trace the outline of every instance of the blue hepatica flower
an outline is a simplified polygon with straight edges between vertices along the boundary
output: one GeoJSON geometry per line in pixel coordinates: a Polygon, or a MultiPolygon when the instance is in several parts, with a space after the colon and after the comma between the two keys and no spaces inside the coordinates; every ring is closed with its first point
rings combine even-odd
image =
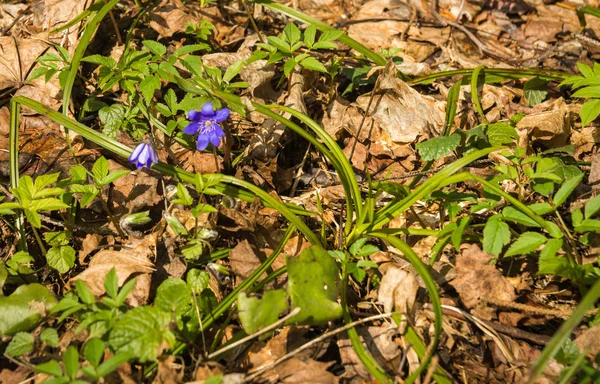
{"type": "Polygon", "coordinates": [[[152,163],[158,163],[158,159],[156,153],[154,149],[150,144],[143,142],[138,145],[134,150],[130,156],[128,160],[139,169],[145,167],[151,168],[150,167],[152,163]]]}
{"type": "Polygon", "coordinates": [[[193,135],[198,134],[197,139],[197,148],[201,151],[207,148],[209,142],[216,147],[220,146],[221,138],[225,136],[224,131],[218,123],[225,121],[230,116],[230,110],[227,108],[223,108],[215,111],[211,102],[208,102],[203,105],[201,111],[192,111],[188,112],[188,118],[192,121],[182,130],[186,134],[193,135]]]}

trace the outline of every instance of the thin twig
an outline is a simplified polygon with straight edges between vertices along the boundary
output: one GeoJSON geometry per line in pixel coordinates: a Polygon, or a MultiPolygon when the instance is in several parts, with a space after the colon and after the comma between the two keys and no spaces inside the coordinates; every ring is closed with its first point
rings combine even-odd
{"type": "Polygon", "coordinates": [[[358,320],[339,328],[326,333],[315,339],[303,345],[297,349],[270,363],[262,366],[252,374],[246,377],[246,381],[248,382],[256,378],[269,369],[271,369],[282,362],[296,355],[306,349],[330,337],[354,327],[357,325],[379,319],[388,318],[396,314],[400,314],[400,312],[394,312],[392,313],[388,313],[376,315],[358,320]]]}
{"type": "Polygon", "coordinates": [[[298,307],[293,309],[290,313],[281,319],[267,327],[252,334],[235,342],[208,355],[208,358],[211,359],[250,340],[270,331],[276,328],[291,318],[299,313],[301,309],[298,307]]]}

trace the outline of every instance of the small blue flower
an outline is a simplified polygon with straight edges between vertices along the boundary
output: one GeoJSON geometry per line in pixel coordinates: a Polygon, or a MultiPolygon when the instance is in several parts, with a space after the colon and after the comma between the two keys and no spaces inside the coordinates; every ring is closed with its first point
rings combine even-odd
{"type": "Polygon", "coordinates": [[[209,142],[217,148],[220,144],[220,138],[225,136],[224,131],[218,123],[225,121],[230,116],[230,111],[228,108],[224,108],[214,111],[213,106],[211,102],[208,102],[203,105],[201,111],[192,111],[188,112],[188,118],[192,121],[183,130],[184,134],[194,135],[198,132],[197,141],[197,148],[201,151],[207,148],[209,142]]]}
{"type": "Polygon", "coordinates": [[[149,167],[154,163],[158,163],[158,159],[156,153],[154,149],[150,144],[143,142],[138,145],[134,150],[130,156],[128,160],[139,169],[145,167],[151,168],[149,167]]]}

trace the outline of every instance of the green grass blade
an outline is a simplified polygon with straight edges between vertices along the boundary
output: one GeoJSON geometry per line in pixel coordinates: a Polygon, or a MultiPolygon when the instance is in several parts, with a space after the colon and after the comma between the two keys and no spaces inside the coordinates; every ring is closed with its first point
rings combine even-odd
{"type": "MultiPolygon", "coordinates": [[[[296,10],[270,0],[254,0],[253,3],[261,4],[267,7],[284,14],[292,18],[314,26],[322,32],[330,31],[334,31],[338,30],[329,25],[296,10]]],[[[345,33],[337,40],[367,57],[376,64],[380,66],[386,66],[386,60],[357,41],[351,38],[345,33]]]]}
{"type": "MultiPolygon", "coordinates": [[[[18,159],[19,155],[18,135],[19,123],[20,107],[19,103],[11,99],[10,104],[10,118],[9,141],[9,168],[11,188],[17,188],[19,185],[19,163],[18,159]]],[[[19,235],[19,246],[20,250],[26,250],[27,246],[25,233],[23,212],[18,209],[16,216],[15,223],[15,227],[19,235]]]]}
{"type": "MultiPolygon", "coordinates": [[[[554,81],[561,81],[572,74],[564,72],[539,69],[502,69],[486,68],[486,83],[497,82],[503,79],[515,79],[531,77],[539,77],[545,80],[554,81]],[[499,80],[489,81],[488,76],[489,76],[499,80]]],[[[472,74],[475,69],[461,69],[457,70],[445,71],[438,72],[423,76],[414,78],[410,83],[411,85],[418,84],[428,84],[435,80],[460,75],[464,75],[463,81],[469,81],[472,74]]]]}
{"type": "Polygon", "coordinates": [[[480,74],[483,74],[484,68],[483,66],[479,66],[474,69],[472,74],[470,83],[471,87],[471,98],[476,110],[480,116],[481,122],[488,125],[488,121],[483,111],[481,103],[479,99],[479,94],[478,85],[480,81],[480,74]]]}
{"type": "Polygon", "coordinates": [[[408,244],[397,237],[390,235],[384,231],[372,231],[366,235],[376,237],[385,241],[402,252],[405,258],[410,262],[424,282],[432,305],[435,318],[434,323],[434,336],[428,349],[429,351],[421,360],[419,368],[404,381],[407,383],[413,383],[427,367],[436,350],[442,330],[442,320],[443,314],[439,294],[434,280],[429,272],[428,268],[421,260],[408,244]]]}
{"type": "Polygon", "coordinates": [[[569,337],[573,330],[579,323],[590,309],[594,308],[596,302],[600,297],[600,279],[598,279],[581,301],[577,307],[565,322],[561,326],[544,349],[538,359],[531,368],[527,383],[533,384],[560,349],[562,345],[569,337]]]}

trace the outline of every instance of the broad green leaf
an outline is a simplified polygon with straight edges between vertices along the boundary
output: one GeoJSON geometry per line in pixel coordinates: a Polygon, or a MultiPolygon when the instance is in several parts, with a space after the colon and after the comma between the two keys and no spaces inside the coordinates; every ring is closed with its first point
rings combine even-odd
{"type": "Polygon", "coordinates": [[[180,316],[186,313],[191,309],[192,301],[192,293],[190,287],[183,280],[176,278],[170,278],[166,280],[158,287],[154,304],[158,308],[168,313],[175,313],[176,316],[180,316]]]}
{"type": "Polygon", "coordinates": [[[189,206],[193,204],[193,200],[187,188],[183,184],[179,183],[177,186],[177,197],[179,197],[171,202],[174,204],[181,204],[185,206],[189,206]]]}
{"type": "Polygon", "coordinates": [[[70,207],[62,201],[58,199],[54,198],[44,198],[42,199],[32,201],[28,208],[34,211],[49,211],[62,209],[70,207]]]}
{"type": "Polygon", "coordinates": [[[588,87],[582,88],[573,93],[571,97],[580,98],[600,98],[600,86],[590,86],[588,87]]]}
{"type": "Polygon", "coordinates": [[[54,360],[51,360],[45,363],[39,364],[34,367],[34,371],[38,373],[41,373],[57,377],[62,376],[62,370],[58,362],[54,360]]]}
{"type": "Polygon", "coordinates": [[[94,55],[88,56],[86,57],[81,59],[82,62],[86,62],[104,66],[112,70],[116,68],[117,64],[117,63],[113,58],[99,55],[94,55]]]}
{"type": "Polygon", "coordinates": [[[29,209],[25,209],[24,212],[28,221],[29,221],[32,226],[36,228],[40,228],[41,226],[41,219],[37,212],[34,211],[29,209]]]}
{"type": "Polygon", "coordinates": [[[583,220],[584,219],[583,214],[580,208],[578,208],[572,211],[571,217],[572,225],[575,227],[579,226],[583,220]]]}
{"type": "Polygon", "coordinates": [[[600,195],[597,196],[589,200],[585,205],[584,214],[586,219],[590,218],[595,215],[599,210],[600,212],[600,195]]]}
{"type": "Polygon", "coordinates": [[[585,77],[593,77],[595,76],[593,70],[586,64],[581,62],[577,62],[576,65],[580,73],[585,77]]]}
{"type": "Polygon", "coordinates": [[[164,56],[167,50],[167,48],[162,44],[156,41],[150,40],[144,40],[142,43],[149,51],[156,55],[163,56],[164,56]]]}
{"type": "MultiPolygon", "coordinates": [[[[39,191],[43,189],[49,185],[56,182],[57,181],[59,176],[60,176],[60,173],[51,173],[53,174],[41,175],[35,178],[34,187],[36,191],[39,191]]],[[[34,193],[33,198],[37,197],[34,193]]]]}
{"type": "Polygon", "coordinates": [[[304,32],[304,42],[306,46],[310,49],[311,49],[315,41],[316,34],[317,28],[313,25],[309,25],[304,32]]]}
{"type": "Polygon", "coordinates": [[[575,231],[579,233],[595,231],[600,231],[600,220],[592,219],[584,219],[579,225],[574,227],[575,231]]]}
{"type": "Polygon", "coordinates": [[[127,216],[121,223],[123,224],[121,225],[143,225],[148,223],[152,221],[150,217],[150,211],[143,211],[141,212],[135,213],[127,216]]]}
{"type": "Polygon", "coordinates": [[[287,77],[293,71],[297,64],[297,62],[292,58],[285,60],[285,62],[283,68],[284,73],[287,77]]]}
{"type": "Polygon", "coordinates": [[[564,182],[559,189],[555,194],[553,198],[553,203],[555,207],[560,207],[564,203],[574,190],[580,183],[584,175],[583,173],[579,175],[572,177],[564,182]]]}
{"type": "Polygon", "coordinates": [[[315,58],[313,57],[308,57],[302,61],[301,60],[300,65],[305,68],[311,70],[327,73],[327,71],[326,67],[315,58]]]}
{"type": "Polygon", "coordinates": [[[140,91],[147,102],[149,102],[153,99],[155,90],[160,89],[161,84],[160,79],[158,75],[154,76],[147,76],[140,82],[139,87],[140,91]]]}
{"type": "Polygon", "coordinates": [[[301,33],[297,26],[293,23],[288,23],[285,27],[283,33],[288,43],[292,44],[300,40],[301,36],[301,33]]]}
{"type": "Polygon", "coordinates": [[[515,222],[526,226],[541,227],[536,221],[525,214],[519,210],[512,206],[506,206],[502,211],[502,215],[505,220],[515,222]]]}
{"type": "Polygon", "coordinates": [[[28,354],[33,350],[34,342],[34,336],[27,332],[19,332],[13,336],[4,353],[9,356],[16,357],[28,354]]]}
{"type": "Polygon", "coordinates": [[[499,215],[496,215],[489,218],[483,230],[483,250],[486,252],[498,257],[502,251],[503,247],[510,242],[511,235],[508,224],[504,223],[499,215]]]}
{"type": "Polygon", "coordinates": [[[48,232],[44,234],[44,239],[49,245],[54,246],[68,245],[70,240],[71,236],[70,232],[66,231],[61,231],[59,232],[48,232]]]}
{"type": "Polygon", "coordinates": [[[551,239],[547,241],[544,247],[540,253],[538,264],[538,274],[555,274],[559,271],[570,267],[568,260],[564,257],[557,257],[557,253],[561,248],[564,240],[558,239],[551,239]]]}
{"type": "Polygon", "coordinates": [[[63,362],[66,375],[70,377],[72,380],[76,378],[78,373],[79,367],[79,354],[77,350],[74,346],[69,346],[66,350],[63,355],[63,362]]]}
{"type": "Polygon", "coordinates": [[[580,111],[580,116],[582,123],[582,129],[591,122],[595,120],[600,114],[600,99],[593,99],[584,103],[580,111]]]}
{"type": "Polygon", "coordinates": [[[115,139],[117,132],[122,126],[126,116],[126,111],[125,107],[121,104],[113,104],[113,105],[104,107],[98,111],[98,115],[100,119],[104,126],[102,132],[110,138],[115,139]]]}
{"type": "Polygon", "coordinates": [[[131,171],[125,170],[117,170],[112,172],[111,172],[101,180],[98,184],[101,187],[108,185],[113,182],[125,175],[129,173],[131,171]]]}
{"type": "Polygon", "coordinates": [[[116,298],[116,297],[118,293],[119,284],[118,283],[118,279],[115,267],[113,267],[106,276],[104,282],[104,287],[107,294],[112,298],[116,298]]]}
{"type": "Polygon", "coordinates": [[[84,304],[91,305],[95,303],[95,297],[94,295],[87,285],[85,281],[81,280],[77,280],[76,282],[76,286],[77,294],[80,299],[84,304]]]}
{"type": "Polygon", "coordinates": [[[49,311],[57,302],[52,292],[45,287],[39,284],[20,285],[10,296],[0,296],[0,336],[8,335],[12,335],[20,331],[28,331],[34,328],[43,315],[49,311]]]}
{"type": "Polygon", "coordinates": [[[342,309],[338,301],[339,285],[339,274],[338,265],[330,255],[321,246],[312,246],[295,257],[287,257],[286,262],[288,269],[288,284],[287,291],[292,303],[292,309],[298,307],[302,310],[299,314],[290,319],[290,323],[315,324],[321,324],[340,317],[342,313],[342,309]]]}
{"type": "Polygon", "coordinates": [[[286,53],[291,53],[290,46],[285,41],[278,37],[274,36],[268,36],[267,39],[269,43],[280,51],[286,53]]]}
{"type": "Polygon", "coordinates": [[[487,127],[486,133],[488,137],[490,145],[495,146],[513,143],[512,142],[519,137],[515,128],[509,124],[505,122],[496,122],[498,123],[489,124],[487,127]]]}
{"type": "Polygon", "coordinates": [[[101,157],[97,159],[92,168],[92,173],[94,180],[98,185],[100,181],[101,181],[108,175],[109,169],[109,164],[107,160],[102,156],[101,157]]]}
{"type": "Polygon", "coordinates": [[[235,62],[228,67],[225,72],[223,76],[223,81],[227,83],[230,83],[233,78],[240,73],[240,72],[244,65],[245,61],[245,60],[242,59],[235,62]]]}
{"type": "Polygon", "coordinates": [[[70,246],[57,246],[49,249],[46,255],[47,262],[50,267],[54,269],[63,274],[69,271],[74,265],[76,257],[76,253],[74,249],[70,246]]]}
{"type": "Polygon", "coordinates": [[[199,269],[190,269],[187,273],[186,277],[186,281],[188,285],[192,290],[196,294],[200,293],[207,288],[210,281],[210,277],[208,273],[199,269]]]}
{"type": "Polygon", "coordinates": [[[244,330],[248,334],[252,334],[272,324],[278,320],[279,315],[285,311],[288,306],[286,298],[286,294],[284,290],[267,290],[261,299],[254,297],[248,297],[245,292],[241,292],[238,296],[238,314],[244,330]]]}
{"type": "Polygon", "coordinates": [[[430,161],[438,159],[449,154],[450,152],[458,147],[461,139],[459,135],[456,133],[446,137],[438,137],[415,144],[421,158],[425,161],[430,161]]]}
{"type": "Polygon", "coordinates": [[[97,367],[100,363],[104,354],[105,347],[105,343],[101,339],[94,337],[87,341],[84,347],[83,351],[83,355],[87,361],[91,363],[93,367],[97,367]]]}
{"type": "Polygon", "coordinates": [[[55,328],[47,328],[41,332],[40,336],[40,340],[50,347],[57,347],[59,343],[59,337],[58,333],[55,328]]]}
{"type": "Polygon", "coordinates": [[[550,213],[554,211],[554,209],[550,204],[546,203],[536,203],[528,205],[529,208],[537,214],[540,215],[544,215],[550,213]]]}
{"type": "Polygon", "coordinates": [[[322,33],[319,39],[319,43],[320,42],[332,41],[337,40],[345,34],[342,30],[330,30],[322,33]]]}
{"type": "Polygon", "coordinates": [[[540,233],[530,232],[524,232],[509,248],[505,254],[505,257],[513,256],[518,255],[526,255],[535,250],[541,245],[545,243],[548,239],[540,233]]]}
{"type": "Polygon", "coordinates": [[[109,343],[116,353],[128,353],[142,363],[156,360],[164,344],[172,348],[175,344],[175,337],[169,328],[172,315],[155,307],[145,306],[140,306],[127,311],[115,324],[110,332],[108,340],[109,343]]]}
{"type": "Polygon", "coordinates": [[[97,368],[97,372],[100,377],[104,377],[115,370],[121,365],[131,359],[131,354],[121,352],[116,354],[112,357],[104,362],[97,368]]]}
{"type": "MultiPolygon", "coordinates": [[[[164,212],[163,215],[169,226],[175,233],[176,235],[183,236],[187,235],[188,233],[187,229],[185,227],[176,217],[164,212]]],[[[200,253],[197,255],[192,257],[194,257],[199,256],[202,252],[203,251],[203,247],[200,243],[200,253]]],[[[188,256],[185,257],[188,258],[188,256]]]]}
{"type": "Polygon", "coordinates": [[[548,93],[548,81],[541,79],[538,77],[534,77],[526,82],[524,86],[524,93],[525,97],[528,102],[529,106],[532,107],[542,102],[546,97],[548,93]]]}

